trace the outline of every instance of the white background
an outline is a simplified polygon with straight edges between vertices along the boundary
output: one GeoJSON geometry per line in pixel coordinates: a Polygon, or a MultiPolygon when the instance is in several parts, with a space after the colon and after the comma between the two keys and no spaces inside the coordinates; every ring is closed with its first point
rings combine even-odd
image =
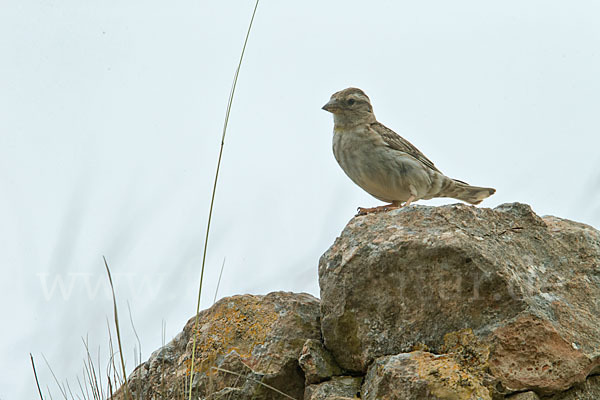
{"type": "MultiPolygon", "coordinates": [[[[136,343],[129,321],[127,302],[141,340],[143,359],[160,346],[164,320],[168,342],[194,313],[206,221],[225,108],[231,82],[254,3],[250,1],[174,1],[4,0],[0,17],[0,229],[1,282],[0,399],[31,399],[37,396],[28,356],[33,352],[44,390],[62,398],[41,355],[46,356],[58,379],[76,389],[86,353],[81,339],[87,337],[93,354],[108,355],[107,320],[112,321],[112,307],[101,256],[105,254],[112,268],[120,308],[128,370],[134,368],[136,343]]],[[[418,146],[447,176],[498,189],[481,207],[516,201],[530,204],[539,215],[551,214],[600,227],[600,3],[592,1],[326,1],[264,1],[260,4],[244,62],[230,121],[209,246],[202,308],[212,304],[221,263],[227,258],[218,296],[283,290],[318,294],[317,262],[358,207],[381,204],[353,184],[336,164],[331,151],[332,117],[320,109],[332,93],[349,86],[361,87],[370,96],[379,120],[418,146]]],[[[445,204],[454,200],[433,200],[422,204],[445,204]]]]}

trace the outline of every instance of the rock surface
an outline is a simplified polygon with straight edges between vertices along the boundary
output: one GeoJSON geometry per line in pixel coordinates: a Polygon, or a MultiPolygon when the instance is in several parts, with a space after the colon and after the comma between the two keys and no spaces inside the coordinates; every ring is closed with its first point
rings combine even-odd
{"type": "Polygon", "coordinates": [[[557,394],[548,398],[544,398],[544,400],[596,400],[600,399],[600,375],[589,377],[586,381],[562,393],[557,394]]]}
{"type": "MultiPolygon", "coordinates": [[[[194,337],[196,341],[196,361],[192,383],[194,400],[241,399],[345,400],[356,398],[370,399],[443,400],[600,400],[600,233],[588,226],[554,217],[538,217],[528,206],[516,203],[489,209],[460,205],[433,207],[419,206],[353,218],[329,250],[320,258],[319,271],[322,302],[309,295],[277,292],[262,296],[245,295],[226,298],[199,314],[199,329],[195,332],[192,318],[177,337],[156,352],[129,376],[129,387],[135,399],[161,399],[182,398],[190,379],[190,366],[194,337]]],[[[124,399],[122,390],[113,398],[124,399]]]]}
{"type": "Polygon", "coordinates": [[[323,345],[320,340],[310,339],[305,342],[298,360],[301,367],[305,375],[306,384],[312,384],[321,382],[334,376],[338,376],[342,375],[342,370],[337,364],[333,357],[323,345]]]}
{"type": "Polygon", "coordinates": [[[355,399],[360,392],[362,377],[341,376],[337,376],[329,380],[319,384],[315,384],[307,386],[305,392],[304,400],[332,400],[355,399]]]}
{"type": "MultiPolygon", "coordinates": [[[[318,300],[307,294],[276,292],[264,296],[244,295],[222,299],[212,307],[199,314],[199,328],[196,335],[195,373],[193,383],[194,398],[277,399],[286,398],[258,383],[267,384],[296,399],[303,398],[305,388],[304,375],[297,360],[304,343],[309,339],[320,339],[318,300]]],[[[185,391],[189,380],[193,338],[194,318],[188,321],[183,331],[171,342],[151,355],[150,359],[131,374],[129,386],[136,399],[177,398],[185,391]]]]}
{"type": "Polygon", "coordinates": [[[493,209],[478,208],[460,204],[437,207],[415,206],[384,213],[355,217],[320,260],[319,273],[321,292],[321,323],[324,342],[342,368],[364,373],[376,357],[408,352],[423,345],[435,353],[443,352],[444,335],[469,327],[489,351],[488,369],[508,391],[533,390],[542,394],[556,393],[584,380],[586,376],[597,370],[600,359],[600,233],[589,226],[553,217],[540,218],[526,205],[512,202],[493,209]]]}
{"type": "Polygon", "coordinates": [[[482,385],[481,381],[447,355],[436,355],[421,351],[382,357],[376,360],[370,367],[366,376],[362,392],[362,398],[369,400],[386,399],[393,400],[412,399],[435,400],[492,400],[489,390],[482,385]]]}
{"type": "Polygon", "coordinates": [[[508,397],[509,400],[596,400],[600,399],[600,376],[596,375],[588,378],[586,381],[568,390],[549,397],[541,397],[532,391],[517,393],[508,397]]]}

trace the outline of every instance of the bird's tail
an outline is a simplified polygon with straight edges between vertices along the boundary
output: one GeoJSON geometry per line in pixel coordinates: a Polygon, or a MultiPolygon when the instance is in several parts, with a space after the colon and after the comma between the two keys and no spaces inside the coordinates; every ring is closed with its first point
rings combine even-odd
{"type": "Polygon", "coordinates": [[[492,188],[479,187],[473,186],[459,180],[449,179],[451,182],[447,182],[447,187],[443,191],[443,197],[448,197],[464,201],[474,205],[481,203],[486,198],[494,194],[496,190],[492,188]]]}

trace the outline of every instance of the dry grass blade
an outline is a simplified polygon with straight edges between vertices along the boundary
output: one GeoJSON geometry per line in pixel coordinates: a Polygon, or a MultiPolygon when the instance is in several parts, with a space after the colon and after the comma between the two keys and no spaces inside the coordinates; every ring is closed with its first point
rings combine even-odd
{"type": "MultiPolygon", "coordinates": [[[[134,346],[134,361],[135,359],[134,365],[140,365],[142,361],[141,341],[139,337],[133,321],[133,319],[129,302],[127,304],[129,315],[129,319],[138,344],[138,351],[136,352],[134,346]]],[[[141,393],[141,389],[142,381],[140,377],[141,370],[137,369],[137,374],[136,385],[135,390],[141,393]]]]}
{"type": "Polygon", "coordinates": [[[50,398],[48,399],[53,400],[53,398],[50,391],[48,384],[46,388],[48,396],[47,398],[50,398]]]}
{"type": "MultiPolygon", "coordinates": [[[[97,359],[97,363],[98,371],[102,370],[101,369],[100,354],[100,347],[98,348],[97,359]]],[[[105,399],[104,392],[102,386],[102,378],[100,378],[99,389],[100,387],[100,393],[101,399],[105,399]]],[[[101,377],[101,375],[99,372],[99,376],[101,377]]]]}
{"type": "Polygon", "coordinates": [[[109,352],[110,356],[108,364],[106,373],[108,384],[107,390],[108,398],[112,400],[114,393],[113,389],[118,389],[123,383],[118,374],[118,370],[115,364],[115,354],[110,326],[108,319],[106,320],[109,339],[109,352]]]}
{"type": "Polygon", "coordinates": [[[109,267],[106,259],[103,255],[103,258],[106,269],[108,275],[112,293],[114,313],[115,324],[117,336],[117,342],[118,344],[124,384],[123,385],[126,399],[132,399],[131,395],[129,392],[125,367],[125,364],[123,356],[122,345],[120,333],[118,316],[116,298],[112,279],[109,267]]]}
{"type": "Polygon", "coordinates": [[[137,332],[133,319],[129,302],[127,302],[128,311],[129,315],[129,319],[138,345],[138,352],[133,355],[138,358],[137,359],[135,363],[135,365],[137,365],[142,362],[141,360],[142,354],[141,347],[141,341],[137,332]]]}
{"type": "Polygon", "coordinates": [[[43,400],[43,396],[42,393],[39,383],[35,366],[34,360],[32,355],[30,352],[30,357],[34,375],[39,395],[41,400],[43,400]]]}
{"type": "MultiPolygon", "coordinates": [[[[92,392],[92,398],[96,400],[101,400],[105,398],[102,387],[102,376],[100,372],[100,362],[99,355],[100,349],[98,353],[97,369],[94,365],[93,359],[89,347],[89,342],[87,337],[85,338],[82,337],[82,341],[84,345],[86,352],[86,359],[84,359],[84,376],[89,384],[92,392]],[[95,371],[98,370],[98,373],[95,371]]],[[[89,399],[91,397],[85,397],[89,399]]]]}
{"type": "Polygon", "coordinates": [[[293,397],[271,386],[260,381],[233,371],[228,370],[217,367],[212,367],[212,369],[222,372],[228,373],[239,377],[240,378],[244,379],[249,380],[265,387],[289,399],[294,400],[298,400],[293,397]]]}
{"type": "Polygon", "coordinates": [[[71,397],[71,399],[74,399],[74,397],[69,384],[67,379],[66,381],[66,386],[69,393],[71,397]]]}
{"type": "Polygon", "coordinates": [[[50,388],[47,384],[46,387],[46,392],[48,392],[48,396],[47,398],[51,400],[54,400],[53,396],[52,398],[52,393],[50,393],[50,388]]]}
{"type": "Polygon", "coordinates": [[[223,272],[226,259],[224,257],[220,272],[218,280],[215,291],[215,294],[213,300],[213,306],[216,302],[216,301],[221,280],[223,272]]]}
{"type": "MultiPolygon", "coordinates": [[[[66,392],[63,387],[58,380],[55,374],[48,361],[42,353],[42,356],[46,364],[52,375],[54,380],[59,388],[59,389],[61,392],[61,393],[65,399],[68,399],[66,392]]],[[[48,392],[50,393],[49,390],[48,388],[48,392]]],[[[52,397],[50,394],[50,398],[52,397]]]]}
{"type": "Polygon", "coordinates": [[[256,1],[248,28],[240,57],[233,81],[228,101],[224,123],[220,148],[212,192],[204,244],[200,281],[197,302],[193,335],[193,342],[191,362],[190,372],[189,393],[189,400],[192,398],[192,387],[194,370],[196,343],[196,333],[198,326],[198,315],[200,310],[200,306],[206,258],[208,242],[213,210],[216,191],[220,168],[228,123],[233,101],[236,86],[244,55],[248,41],[252,26],[259,2],[259,0],[256,1]]]}
{"type": "Polygon", "coordinates": [[[80,391],[82,395],[82,398],[87,399],[89,399],[89,393],[87,390],[87,385],[84,380],[84,384],[83,386],[79,377],[77,377],[77,380],[80,391]]]}

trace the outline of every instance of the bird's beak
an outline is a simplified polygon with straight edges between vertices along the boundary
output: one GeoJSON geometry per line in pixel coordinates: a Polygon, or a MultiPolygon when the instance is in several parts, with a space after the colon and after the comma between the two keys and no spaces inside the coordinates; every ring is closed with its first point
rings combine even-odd
{"type": "Polygon", "coordinates": [[[338,105],[338,103],[336,99],[330,99],[330,101],[323,106],[322,109],[329,112],[333,112],[332,113],[339,108],[338,105]]]}

